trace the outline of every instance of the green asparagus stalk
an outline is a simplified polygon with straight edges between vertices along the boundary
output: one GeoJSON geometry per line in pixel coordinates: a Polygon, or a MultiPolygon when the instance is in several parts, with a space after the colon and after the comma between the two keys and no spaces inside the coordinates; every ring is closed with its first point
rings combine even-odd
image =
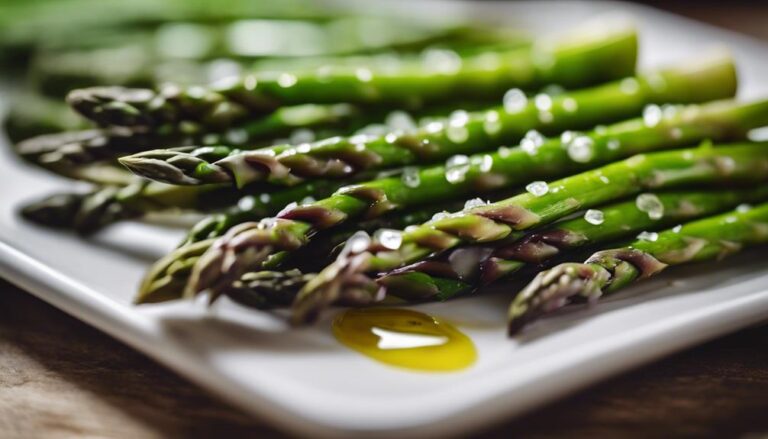
{"type": "Polygon", "coordinates": [[[546,193],[526,193],[495,203],[471,208],[435,219],[402,232],[390,231],[371,242],[367,236],[355,236],[348,241],[346,252],[342,252],[337,260],[304,287],[294,305],[293,321],[300,324],[317,318],[319,311],[331,303],[341,302],[369,303],[381,298],[383,292],[374,279],[366,274],[387,271],[422,260],[434,254],[469,244],[479,244],[519,239],[521,231],[546,224],[578,211],[607,203],[648,190],[656,190],[691,185],[711,185],[761,183],[768,177],[768,144],[738,144],[715,149],[708,147],[638,155],[628,159],[551,183],[546,193]]]}
{"type": "Polygon", "coordinates": [[[472,157],[458,156],[448,160],[447,166],[407,170],[399,177],[384,178],[343,188],[328,198],[306,205],[286,207],[276,218],[256,223],[245,223],[231,230],[218,241],[198,263],[189,284],[189,291],[214,290],[232,282],[245,272],[255,270],[272,254],[296,249],[304,245],[317,231],[330,228],[357,218],[376,216],[388,211],[458,198],[467,198],[473,194],[524,184],[532,180],[566,175],[592,168],[634,154],[698,142],[707,139],[743,138],[746,128],[766,125],[768,101],[751,104],[736,104],[732,102],[720,102],[699,106],[669,108],[665,111],[655,107],[661,114],[650,112],[642,119],[631,120],[600,129],[586,135],[567,133],[560,138],[546,142],[539,138],[528,138],[523,147],[502,148],[493,154],[480,154],[472,157]]]}
{"type": "MultiPolygon", "coordinates": [[[[599,244],[636,234],[644,230],[653,230],[697,218],[709,216],[745,203],[760,202],[768,198],[768,188],[753,190],[690,191],[642,194],[635,199],[611,205],[574,219],[558,222],[543,230],[534,232],[517,241],[489,246],[459,247],[439,256],[386,273],[376,281],[385,288],[386,295],[412,301],[445,300],[474,290],[518,271],[527,266],[535,266],[555,258],[563,252],[581,247],[599,244]]],[[[299,292],[316,274],[294,269],[283,271],[263,271],[247,273],[225,290],[223,294],[246,305],[262,309],[288,306],[299,292]]],[[[388,224],[390,228],[403,228],[388,224]]]]}
{"type": "Polygon", "coordinates": [[[473,55],[464,58],[450,57],[423,65],[403,65],[391,71],[343,67],[271,74],[255,74],[209,87],[166,87],[160,90],[100,87],[72,91],[67,101],[80,113],[102,125],[160,125],[188,119],[215,126],[227,126],[253,115],[271,111],[282,106],[309,103],[334,103],[343,102],[406,107],[460,97],[487,98],[498,96],[511,87],[532,88],[554,83],[567,87],[578,87],[631,75],[635,67],[637,37],[633,28],[602,25],[600,33],[593,25],[590,31],[580,30],[557,41],[539,42],[531,47],[473,55]]]}
{"type": "MultiPolygon", "coordinates": [[[[154,264],[143,281],[135,301],[137,303],[155,303],[179,298],[194,266],[202,253],[208,249],[215,239],[245,220],[257,220],[269,215],[258,200],[251,199],[225,212],[209,216],[194,226],[178,248],[154,264]]],[[[281,303],[291,299],[309,276],[302,273],[273,271],[270,275],[265,272],[256,276],[244,275],[237,289],[241,296],[251,296],[252,301],[257,301],[266,305],[281,296],[281,303]],[[263,293],[264,297],[258,299],[254,297],[263,293]],[[272,291],[267,292],[267,284],[272,291]]],[[[344,242],[355,230],[351,227],[316,240],[302,252],[296,254],[287,262],[304,270],[316,270],[332,256],[335,247],[344,242]]],[[[456,207],[454,202],[440,205],[431,205],[409,212],[377,218],[362,222],[358,226],[364,230],[372,231],[382,227],[402,227],[423,222],[436,212],[447,208],[456,207]]],[[[286,193],[297,188],[272,194],[283,197],[284,204],[296,199],[296,195],[290,196],[286,193]]]]}
{"type": "Polygon", "coordinates": [[[22,211],[25,217],[41,225],[72,229],[83,235],[92,234],[106,226],[125,219],[141,217],[149,213],[171,210],[192,210],[208,212],[225,209],[236,203],[246,208],[252,217],[265,217],[279,212],[286,204],[298,201],[308,197],[331,193],[341,183],[319,180],[271,193],[264,192],[258,195],[247,195],[247,192],[234,190],[229,186],[213,185],[197,187],[184,187],[170,186],[155,182],[137,181],[125,187],[110,186],[82,194],[56,194],[28,205],[22,211]]]}
{"type": "Polygon", "coordinates": [[[378,136],[357,135],[345,138],[339,137],[301,145],[277,155],[267,153],[272,151],[234,151],[227,157],[212,163],[186,160],[185,152],[179,151],[172,153],[166,150],[149,151],[121,158],[120,162],[138,175],[171,184],[235,183],[241,186],[257,181],[268,181],[275,184],[294,184],[308,178],[346,178],[363,171],[434,162],[458,154],[474,153],[507,144],[516,143],[530,130],[535,129],[547,134],[559,133],[567,129],[583,129],[602,123],[624,119],[639,114],[647,104],[673,103],[695,103],[734,96],[736,86],[736,76],[731,56],[704,59],[694,65],[689,62],[670,68],[584,90],[553,97],[541,93],[529,102],[521,92],[508,94],[508,105],[475,112],[457,111],[446,122],[433,122],[412,132],[395,132],[378,136]]]}
{"type": "MultiPolygon", "coordinates": [[[[15,149],[22,157],[49,168],[88,164],[98,161],[104,161],[154,148],[198,144],[213,144],[227,142],[227,154],[220,154],[216,159],[226,157],[236,147],[243,149],[258,147],[259,142],[289,135],[297,130],[341,130],[346,131],[359,128],[370,122],[371,118],[361,114],[357,108],[347,104],[319,105],[308,104],[299,106],[282,108],[269,115],[220,132],[206,132],[203,127],[188,123],[178,127],[171,126],[150,130],[139,128],[130,129],[121,127],[42,135],[20,142],[15,149]]],[[[287,147],[281,145],[270,149],[273,151],[287,147]]],[[[211,147],[204,147],[206,152],[211,147]]]]}
{"type": "Polygon", "coordinates": [[[643,233],[634,241],[627,246],[595,253],[582,264],[574,263],[565,263],[538,274],[532,282],[516,296],[509,309],[509,334],[514,335],[520,332],[526,325],[543,315],[566,305],[579,297],[592,302],[596,301],[605,294],[615,293],[639,280],[658,274],[669,266],[717,259],[739,251],[744,247],[768,242],[768,204],[762,204],[750,209],[739,208],[728,213],[687,223],[659,233],[643,233]]]}
{"type": "Polygon", "coordinates": [[[313,241],[309,246],[291,257],[286,265],[294,267],[283,271],[263,271],[247,273],[231,285],[223,294],[244,305],[262,309],[268,309],[290,305],[301,288],[316,275],[315,271],[330,262],[345,241],[357,230],[374,231],[383,227],[400,229],[410,225],[422,223],[439,211],[458,207],[456,202],[438,205],[431,205],[414,211],[389,215],[360,223],[357,227],[351,227],[313,241]]]}
{"type": "MultiPolygon", "coordinates": [[[[631,200],[588,211],[581,217],[555,223],[543,230],[534,232],[517,241],[485,246],[458,247],[442,254],[437,258],[427,259],[385,274],[376,280],[391,295],[412,300],[443,300],[474,290],[511,274],[527,266],[541,264],[575,248],[600,244],[634,235],[642,231],[667,227],[696,218],[710,216],[744,203],[762,202],[768,198],[768,187],[752,190],[689,191],[660,193],[644,193],[631,200]]],[[[266,285],[259,288],[265,291],[266,285]]]]}

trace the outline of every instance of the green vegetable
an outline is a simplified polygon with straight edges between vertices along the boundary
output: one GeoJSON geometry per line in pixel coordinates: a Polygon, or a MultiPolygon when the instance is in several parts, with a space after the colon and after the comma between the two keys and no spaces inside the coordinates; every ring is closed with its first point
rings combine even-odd
{"type": "Polygon", "coordinates": [[[699,106],[668,108],[665,116],[633,120],[606,127],[585,135],[566,133],[562,139],[547,141],[529,139],[525,147],[503,148],[493,154],[482,154],[471,157],[461,156],[449,160],[449,165],[417,169],[407,169],[398,177],[383,178],[343,188],[328,198],[300,206],[289,206],[274,219],[264,220],[260,223],[244,223],[231,230],[216,243],[201,261],[190,283],[190,290],[200,291],[214,285],[226,285],[245,272],[256,269],[271,255],[300,248],[319,230],[328,229],[357,218],[372,217],[393,210],[466,197],[478,192],[486,192],[528,183],[532,180],[566,175],[592,168],[633,154],[699,142],[706,139],[740,138],[751,127],[765,125],[768,114],[768,101],[751,104],[736,104],[732,102],[720,102],[699,106]],[[225,256],[228,264],[225,268],[219,264],[225,256]]]}
{"type": "Polygon", "coordinates": [[[385,274],[376,280],[392,295],[413,300],[444,300],[488,284],[528,266],[541,264],[575,248],[601,244],[645,231],[667,227],[699,217],[709,216],[744,203],[760,202],[768,198],[768,187],[751,190],[689,191],[678,192],[644,193],[630,200],[596,209],[588,210],[584,215],[577,218],[558,222],[542,230],[533,232],[519,240],[482,246],[459,247],[442,254],[437,258],[424,260],[385,274]]]}
{"type": "MultiPolygon", "coordinates": [[[[575,212],[611,202],[646,191],[692,185],[710,185],[762,183],[768,176],[768,144],[738,144],[720,148],[706,147],[640,155],[551,183],[548,192],[542,194],[526,193],[498,202],[471,208],[433,220],[403,232],[387,232],[386,239],[350,238],[347,252],[343,252],[335,262],[325,269],[303,289],[294,305],[293,322],[300,323],[314,319],[320,310],[331,303],[351,297],[357,302],[373,301],[380,297],[379,284],[363,274],[387,271],[423,260],[433,254],[469,244],[479,244],[518,239],[519,232],[555,221],[575,212]]],[[[200,291],[211,285],[220,264],[209,264],[217,257],[230,262],[236,253],[243,251],[242,240],[254,238],[258,233],[250,232],[238,237],[237,247],[213,246],[209,256],[203,255],[198,263],[202,266],[193,273],[190,291],[200,291]]],[[[270,229],[270,236],[280,236],[285,242],[292,229],[270,229]]]]}
{"type": "Polygon", "coordinates": [[[245,118],[271,111],[282,106],[309,103],[349,103],[406,107],[461,98],[488,99],[499,96],[511,87],[534,88],[554,83],[567,87],[579,87],[631,75],[635,68],[637,36],[633,28],[607,26],[601,32],[580,30],[554,42],[539,42],[531,47],[471,55],[463,58],[448,55],[416,65],[410,63],[376,71],[342,66],[306,71],[265,73],[249,75],[211,87],[167,87],[160,90],[101,87],[76,90],[69,94],[68,101],[78,112],[102,125],[159,125],[191,120],[217,127],[229,126],[245,118]]]}
{"type": "Polygon", "coordinates": [[[233,151],[226,157],[213,163],[190,159],[185,151],[155,150],[121,158],[121,163],[138,175],[171,184],[236,183],[239,187],[255,181],[268,181],[275,184],[294,184],[308,178],[346,178],[363,171],[434,162],[456,154],[470,154],[517,142],[530,130],[535,129],[547,134],[559,133],[567,129],[581,129],[638,115],[647,104],[676,103],[694,103],[730,97],[736,92],[736,77],[731,57],[718,57],[693,65],[689,62],[675,67],[625,79],[593,88],[552,97],[542,93],[529,101],[521,91],[508,93],[507,105],[470,113],[457,110],[447,121],[430,123],[412,131],[402,131],[379,135],[360,135],[327,139],[290,148],[277,155],[270,151],[233,151]]]}
{"type": "Polygon", "coordinates": [[[768,242],[768,204],[762,204],[750,209],[740,208],[728,213],[692,222],[658,233],[644,233],[627,246],[595,253],[582,264],[566,263],[540,273],[527,287],[516,296],[509,309],[509,335],[516,334],[532,321],[579,298],[594,302],[604,295],[614,293],[640,280],[657,274],[669,266],[718,259],[739,251],[744,247],[768,242]]]}

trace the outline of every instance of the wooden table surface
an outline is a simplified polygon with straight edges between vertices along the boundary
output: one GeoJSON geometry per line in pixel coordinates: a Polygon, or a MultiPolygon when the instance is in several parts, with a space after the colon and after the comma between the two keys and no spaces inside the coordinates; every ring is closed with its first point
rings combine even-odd
{"type": "MultiPolygon", "coordinates": [[[[263,423],[207,395],[204,391],[137,352],[5,282],[0,280],[0,438],[73,437],[113,438],[194,437],[285,437],[263,423]]],[[[596,386],[521,418],[483,432],[483,437],[514,437],[537,438],[566,436],[579,438],[626,437],[648,438],[715,437],[768,438],[768,325],[745,330],[679,354],[596,386]]],[[[768,39],[768,11],[753,6],[721,7],[678,2],[668,7],[696,18],[768,39]]]]}

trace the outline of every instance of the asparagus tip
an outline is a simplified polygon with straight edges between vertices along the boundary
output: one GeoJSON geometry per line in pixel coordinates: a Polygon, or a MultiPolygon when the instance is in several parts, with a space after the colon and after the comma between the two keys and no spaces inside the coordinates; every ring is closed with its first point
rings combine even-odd
{"type": "Polygon", "coordinates": [[[526,325],[539,317],[562,307],[569,303],[572,296],[581,295],[591,299],[597,299],[602,293],[602,288],[611,276],[604,268],[587,264],[571,263],[565,263],[540,273],[519,293],[510,306],[508,316],[508,335],[513,336],[519,333],[526,325]]]}
{"type": "Polygon", "coordinates": [[[95,87],[74,90],[69,93],[66,98],[67,103],[80,114],[100,124],[122,126],[132,126],[145,125],[150,122],[136,105],[140,104],[145,105],[155,97],[156,93],[149,89],[133,89],[115,86],[95,87]]]}
{"type": "Polygon", "coordinates": [[[247,222],[230,229],[226,234],[215,240],[211,246],[200,257],[192,268],[191,274],[184,291],[184,297],[193,297],[199,293],[207,290],[211,292],[212,299],[224,291],[245,272],[251,269],[260,268],[261,264],[268,258],[273,249],[271,245],[260,245],[260,232],[264,231],[261,223],[247,222]]]}
{"type": "Polygon", "coordinates": [[[341,255],[332,263],[311,280],[302,288],[293,304],[290,321],[292,325],[297,326],[311,323],[317,320],[323,310],[333,304],[353,304],[357,306],[366,305],[383,300],[385,289],[364,273],[369,266],[370,253],[363,253],[350,256],[343,251],[341,255]]]}
{"type": "Polygon", "coordinates": [[[77,215],[81,207],[86,196],[85,194],[62,193],[48,196],[42,199],[29,204],[23,207],[20,212],[23,217],[37,224],[49,227],[58,228],[70,228],[74,227],[77,215]]]}

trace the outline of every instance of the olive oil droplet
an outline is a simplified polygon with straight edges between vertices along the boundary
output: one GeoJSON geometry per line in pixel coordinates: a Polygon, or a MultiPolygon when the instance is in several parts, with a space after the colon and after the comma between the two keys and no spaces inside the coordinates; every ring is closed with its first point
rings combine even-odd
{"type": "Polygon", "coordinates": [[[409,369],[422,371],[445,372],[461,370],[471,366],[477,358],[475,346],[469,338],[450,324],[428,315],[412,310],[387,308],[350,309],[337,316],[333,323],[333,335],[344,345],[382,363],[409,369]]]}

